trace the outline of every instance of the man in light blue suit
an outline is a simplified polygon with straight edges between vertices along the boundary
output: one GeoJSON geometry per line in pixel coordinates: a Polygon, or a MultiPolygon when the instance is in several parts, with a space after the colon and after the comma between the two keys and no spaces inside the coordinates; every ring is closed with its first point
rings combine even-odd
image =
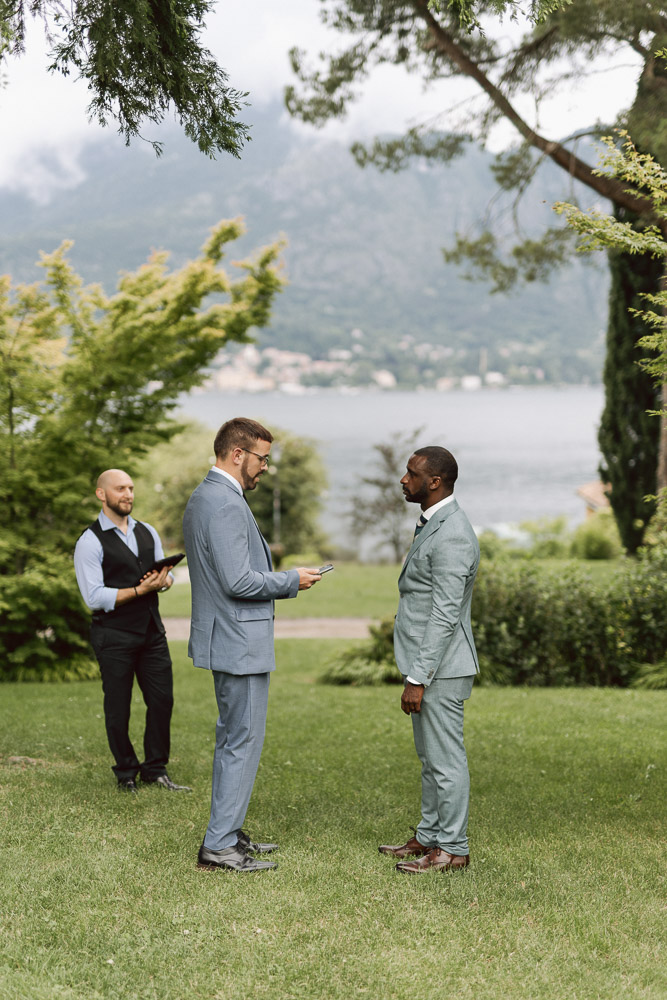
{"type": "Polygon", "coordinates": [[[394,628],[395,659],[405,681],[400,707],[412,717],[415,747],[422,766],[421,820],[414,836],[401,846],[382,845],[379,852],[401,859],[395,868],[411,875],[433,870],[464,869],[469,863],[467,831],[469,788],[469,777],[463,737],[463,709],[479,667],[471,626],[471,600],[479,559],[479,546],[472,526],[452,495],[459,468],[448,450],[435,446],[418,449],[410,458],[401,482],[406,501],[420,504],[422,511],[412,544],[399,577],[399,605],[394,628]]]}
{"type": "Polygon", "coordinates": [[[260,758],[264,738],[270,673],[275,669],[273,637],[274,599],[296,597],[299,590],[308,589],[321,578],[316,569],[294,569],[283,572],[273,572],[271,554],[243,494],[255,488],[268,465],[272,434],[252,419],[236,418],[222,425],[214,441],[216,463],[187,503],[183,525],[192,593],[192,614],[189,653],[195,665],[212,671],[219,714],[216,729],[210,821],[198,857],[199,867],[247,872],[276,868],[274,863],[254,856],[275,851],[277,844],[255,842],[242,830],[260,758]]]}

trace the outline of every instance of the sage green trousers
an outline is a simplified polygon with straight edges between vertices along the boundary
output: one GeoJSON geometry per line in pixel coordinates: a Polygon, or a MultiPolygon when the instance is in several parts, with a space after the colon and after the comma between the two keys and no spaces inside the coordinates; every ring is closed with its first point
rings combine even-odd
{"type": "Polygon", "coordinates": [[[474,675],[460,677],[435,679],[425,689],[420,712],[412,714],[415,748],[422,765],[422,783],[421,820],[417,829],[417,839],[425,846],[437,846],[451,854],[466,856],[469,852],[467,832],[470,781],[463,735],[464,702],[471,696],[474,675]]]}

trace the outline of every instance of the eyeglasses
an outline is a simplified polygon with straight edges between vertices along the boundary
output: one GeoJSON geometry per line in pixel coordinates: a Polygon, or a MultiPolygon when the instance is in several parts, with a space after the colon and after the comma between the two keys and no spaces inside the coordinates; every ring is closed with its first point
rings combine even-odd
{"type": "Polygon", "coordinates": [[[255,452],[245,448],[242,448],[241,450],[258,458],[263,466],[268,468],[270,461],[269,456],[265,455],[261,455],[255,452]]]}

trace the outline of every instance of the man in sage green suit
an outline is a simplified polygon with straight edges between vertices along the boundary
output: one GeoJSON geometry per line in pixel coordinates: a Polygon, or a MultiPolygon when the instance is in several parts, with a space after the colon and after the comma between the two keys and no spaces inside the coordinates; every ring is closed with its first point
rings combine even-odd
{"type": "Polygon", "coordinates": [[[394,632],[395,657],[405,682],[401,703],[402,710],[412,717],[415,747],[422,766],[421,820],[413,838],[400,846],[382,845],[379,850],[400,859],[396,870],[407,873],[464,868],[469,864],[467,832],[469,789],[469,776],[463,737],[463,709],[479,667],[471,627],[471,600],[479,559],[479,546],[472,526],[452,495],[459,468],[448,450],[434,446],[418,449],[409,459],[401,484],[407,502],[421,504],[422,514],[398,581],[400,597],[394,632]]]}

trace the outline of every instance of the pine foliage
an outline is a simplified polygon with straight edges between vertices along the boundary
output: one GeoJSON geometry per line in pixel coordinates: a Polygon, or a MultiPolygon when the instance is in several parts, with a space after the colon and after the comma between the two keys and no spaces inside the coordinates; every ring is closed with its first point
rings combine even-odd
{"type": "MultiPolygon", "coordinates": [[[[198,40],[205,18],[214,5],[212,0],[76,0],[68,6],[57,0],[0,0],[0,37],[8,40],[7,50],[18,54],[24,51],[27,15],[42,18],[51,48],[49,69],[67,75],[73,72],[86,81],[92,96],[87,112],[103,126],[115,121],[127,144],[141,133],[142,122],[163,122],[171,107],[188,137],[209,157],[223,151],[238,156],[248,136],[248,128],[236,119],[246,96],[230,87],[226,73],[198,40]]],[[[161,143],[152,142],[157,153],[161,151],[161,143]]]]}

